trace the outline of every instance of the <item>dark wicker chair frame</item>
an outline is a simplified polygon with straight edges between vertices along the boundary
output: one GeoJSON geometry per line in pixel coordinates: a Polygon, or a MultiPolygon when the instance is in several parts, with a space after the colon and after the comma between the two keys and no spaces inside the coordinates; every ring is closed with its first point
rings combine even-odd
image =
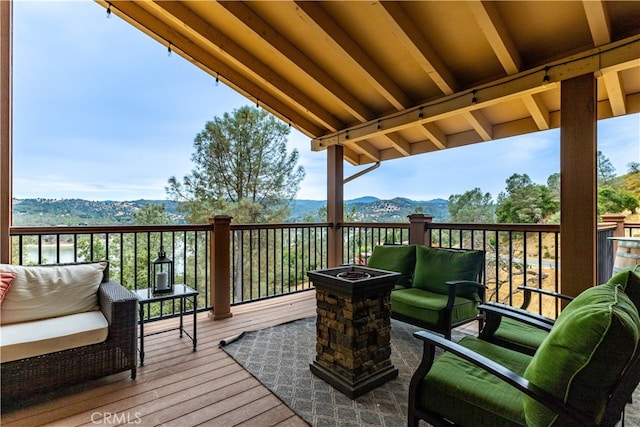
{"type": "Polygon", "coordinates": [[[108,337],[104,342],[4,363],[1,364],[1,388],[3,405],[39,393],[55,390],[60,387],[76,384],[124,371],[131,370],[131,378],[136,379],[137,357],[137,300],[131,292],[115,281],[109,280],[108,265],[98,289],[99,308],[109,323],[108,337]]]}
{"type": "MultiPolygon", "coordinates": [[[[507,368],[458,344],[428,332],[420,331],[413,335],[423,341],[423,354],[421,362],[411,379],[409,391],[408,426],[418,427],[420,418],[434,426],[454,426],[455,424],[434,412],[424,410],[416,406],[417,398],[417,391],[421,381],[430,370],[435,358],[435,348],[439,347],[469,361],[481,369],[485,370],[511,385],[516,389],[531,397],[559,415],[559,417],[571,425],[590,426],[596,426],[592,421],[572,407],[561,401],[546,391],[536,386],[507,368]]],[[[640,382],[640,352],[636,352],[635,356],[627,365],[614,387],[610,396],[602,420],[596,427],[615,427],[623,419],[625,406],[630,400],[632,394],[640,382]]]]}

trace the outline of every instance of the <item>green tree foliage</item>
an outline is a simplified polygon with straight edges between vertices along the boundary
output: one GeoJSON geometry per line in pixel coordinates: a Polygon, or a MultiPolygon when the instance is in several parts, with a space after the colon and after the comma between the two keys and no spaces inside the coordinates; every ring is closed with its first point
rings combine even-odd
{"type": "Polygon", "coordinates": [[[556,212],[559,208],[559,204],[555,200],[549,187],[533,183],[527,174],[514,174],[506,180],[507,187],[505,192],[499,193],[497,201],[496,216],[498,223],[543,223],[548,216],[556,212]]]}
{"type": "Polygon", "coordinates": [[[549,191],[551,199],[559,205],[560,201],[560,173],[554,173],[548,177],[547,182],[547,187],[549,191]]]}
{"type": "Polygon", "coordinates": [[[640,206],[640,200],[638,196],[624,189],[611,187],[612,186],[602,186],[598,188],[598,214],[600,215],[608,213],[622,213],[627,210],[633,212],[640,206]]]}
{"type": "Polygon", "coordinates": [[[166,189],[171,199],[181,202],[181,209],[190,223],[205,223],[209,217],[218,214],[231,215],[237,223],[278,222],[287,217],[289,203],[295,196],[304,177],[304,169],[296,166],[299,156],[296,150],[289,154],[285,145],[290,128],[263,110],[245,106],[207,122],[204,129],[195,138],[192,157],[195,167],[190,175],[184,176],[182,182],[174,177],[170,178],[166,189]]]}
{"type": "Polygon", "coordinates": [[[147,203],[141,208],[133,214],[133,218],[135,223],[141,225],[154,225],[171,224],[171,220],[165,211],[165,204],[153,204],[147,203]]]}
{"type": "MultiPolygon", "coordinates": [[[[323,205],[318,209],[317,213],[313,214],[308,214],[303,218],[304,222],[327,222],[327,206],[323,205]]],[[[355,205],[347,205],[346,202],[343,206],[343,213],[345,222],[355,222],[357,210],[355,205]]]]}
{"type": "Polygon", "coordinates": [[[455,194],[450,196],[448,202],[448,207],[451,222],[474,223],[493,223],[495,220],[495,207],[490,193],[482,193],[480,188],[474,188],[473,190],[467,191],[461,195],[455,194]]]}
{"type": "Polygon", "coordinates": [[[615,173],[615,169],[607,157],[605,157],[601,151],[598,151],[598,214],[601,215],[607,213],[622,213],[626,211],[634,212],[640,205],[639,195],[634,193],[632,184],[634,176],[640,168],[640,164],[636,162],[632,162],[628,164],[630,173],[627,176],[616,178],[615,173]]]}
{"type": "Polygon", "coordinates": [[[616,173],[615,168],[609,159],[600,151],[598,151],[597,156],[597,180],[599,186],[607,185],[616,177],[616,173]]]}

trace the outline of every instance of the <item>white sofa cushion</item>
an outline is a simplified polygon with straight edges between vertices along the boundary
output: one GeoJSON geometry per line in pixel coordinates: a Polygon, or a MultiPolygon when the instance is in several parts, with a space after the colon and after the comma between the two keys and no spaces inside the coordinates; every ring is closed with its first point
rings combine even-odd
{"type": "Polygon", "coordinates": [[[105,341],[108,335],[108,323],[101,311],[93,311],[65,316],[23,323],[4,325],[0,328],[0,359],[2,363],[36,356],[98,343],[105,341]]]}
{"type": "Polygon", "coordinates": [[[15,272],[17,275],[1,306],[0,325],[8,324],[62,316],[95,310],[98,305],[97,290],[102,280],[106,262],[91,263],[70,265],[49,265],[23,266],[0,264],[0,271],[15,272]]]}

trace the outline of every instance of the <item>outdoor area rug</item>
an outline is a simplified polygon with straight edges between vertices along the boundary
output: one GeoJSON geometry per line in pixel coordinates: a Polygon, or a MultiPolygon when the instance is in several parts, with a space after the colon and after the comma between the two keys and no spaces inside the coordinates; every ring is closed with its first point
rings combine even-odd
{"type": "MultiPolygon", "coordinates": [[[[411,335],[419,328],[392,319],[391,345],[392,349],[391,362],[399,371],[398,377],[353,400],[343,394],[311,373],[309,366],[316,356],[316,316],[257,331],[248,332],[221,342],[221,346],[226,352],[312,426],[371,426],[394,427],[406,425],[408,388],[411,376],[418,365],[422,354],[422,343],[411,335]]],[[[463,335],[455,330],[452,339],[457,342],[463,335]]]]}

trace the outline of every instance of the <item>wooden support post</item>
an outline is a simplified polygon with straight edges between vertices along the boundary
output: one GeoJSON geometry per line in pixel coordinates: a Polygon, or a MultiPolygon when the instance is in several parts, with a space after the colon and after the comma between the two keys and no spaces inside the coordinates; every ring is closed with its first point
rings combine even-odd
{"type": "Polygon", "coordinates": [[[231,267],[230,229],[231,217],[227,215],[217,215],[209,219],[209,222],[212,226],[210,237],[211,246],[210,255],[210,301],[213,311],[209,316],[214,320],[218,320],[228,318],[232,316],[230,309],[231,267]]]}
{"type": "Polygon", "coordinates": [[[563,293],[574,297],[589,287],[596,285],[597,197],[596,188],[597,166],[597,138],[596,97],[597,81],[592,73],[562,81],[561,86],[561,147],[560,152],[561,168],[561,289],[563,293]]]}
{"type": "Polygon", "coordinates": [[[0,263],[10,264],[11,260],[11,240],[9,231],[12,221],[12,5],[12,1],[0,1],[0,263]]]}
{"type": "Polygon", "coordinates": [[[327,260],[329,268],[337,267],[343,263],[343,240],[341,224],[344,220],[343,172],[343,146],[339,145],[332,145],[327,148],[327,220],[331,225],[328,231],[327,241],[328,243],[328,258],[327,260]]]}
{"type": "Polygon", "coordinates": [[[424,214],[419,214],[415,213],[408,216],[410,222],[409,237],[409,244],[421,244],[431,246],[430,235],[427,231],[426,224],[433,223],[433,216],[424,214]]]}

